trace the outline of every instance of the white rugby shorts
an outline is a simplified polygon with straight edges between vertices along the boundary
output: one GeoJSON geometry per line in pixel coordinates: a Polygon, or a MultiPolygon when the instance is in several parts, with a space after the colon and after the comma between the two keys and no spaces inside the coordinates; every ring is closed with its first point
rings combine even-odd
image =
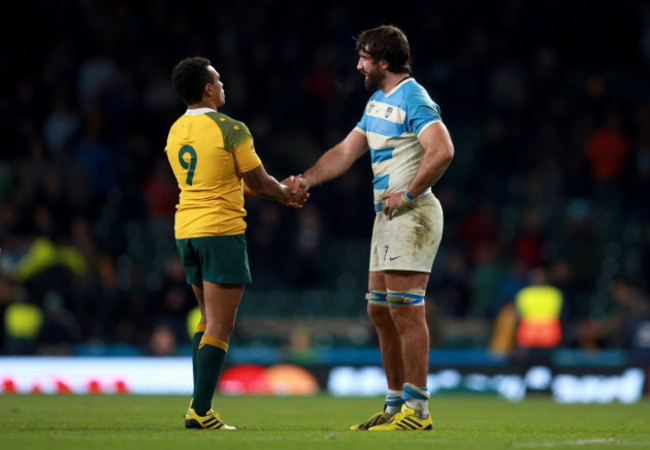
{"type": "Polygon", "coordinates": [[[430,273],[441,240],[443,228],[443,212],[439,201],[433,193],[429,192],[414,199],[409,206],[393,214],[392,220],[388,220],[388,216],[382,212],[377,213],[373,227],[369,271],[401,270],[430,273]]]}

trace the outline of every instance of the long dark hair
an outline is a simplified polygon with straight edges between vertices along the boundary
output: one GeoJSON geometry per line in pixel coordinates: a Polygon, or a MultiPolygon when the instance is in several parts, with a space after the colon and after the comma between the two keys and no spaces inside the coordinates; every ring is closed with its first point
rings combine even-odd
{"type": "Polygon", "coordinates": [[[356,49],[357,51],[366,53],[376,60],[385,60],[389,65],[388,70],[394,73],[411,73],[411,61],[410,46],[407,38],[404,32],[400,29],[391,25],[383,25],[376,28],[364,31],[359,36],[356,40],[356,49]]]}

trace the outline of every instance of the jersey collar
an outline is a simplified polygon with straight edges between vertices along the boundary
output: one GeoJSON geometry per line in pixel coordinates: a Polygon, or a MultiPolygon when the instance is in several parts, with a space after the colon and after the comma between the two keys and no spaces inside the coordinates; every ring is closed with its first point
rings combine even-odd
{"type": "Polygon", "coordinates": [[[191,116],[205,114],[211,112],[217,112],[216,110],[208,107],[201,107],[197,108],[192,108],[191,110],[189,107],[185,113],[185,115],[191,116]]]}
{"type": "Polygon", "coordinates": [[[403,85],[406,83],[415,80],[410,76],[408,76],[401,81],[392,89],[387,93],[386,92],[385,97],[389,97],[391,95],[403,85]]]}

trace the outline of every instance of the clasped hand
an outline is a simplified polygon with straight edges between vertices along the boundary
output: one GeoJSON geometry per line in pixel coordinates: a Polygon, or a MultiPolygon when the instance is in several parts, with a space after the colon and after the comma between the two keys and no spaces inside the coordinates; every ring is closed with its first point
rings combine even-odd
{"type": "Polygon", "coordinates": [[[308,191],[308,185],[305,183],[300,183],[303,179],[301,175],[294,176],[292,175],[283,180],[280,184],[286,185],[289,189],[289,197],[287,200],[283,200],[282,203],[293,208],[301,208],[306,202],[310,195],[308,191]]]}

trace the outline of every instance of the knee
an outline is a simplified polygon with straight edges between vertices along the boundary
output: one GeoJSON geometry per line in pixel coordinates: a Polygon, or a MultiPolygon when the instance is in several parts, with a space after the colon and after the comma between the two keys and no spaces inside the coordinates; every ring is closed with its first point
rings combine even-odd
{"type": "Polygon", "coordinates": [[[235,322],[233,317],[233,320],[224,320],[221,316],[212,320],[208,319],[206,329],[206,334],[212,335],[227,342],[229,339],[234,329],[235,322]]]}
{"type": "Polygon", "coordinates": [[[384,306],[377,305],[372,303],[368,303],[367,311],[369,317],[374,324],[379,327],[393,322],[390,310],[388,305],[384,306]]]}
{"type": "Polygon", "coordinates": [[[424,314],[424,308],[417,306],[406,306],[402,305],[398,306],[391,305],[390,311],[392,320],[400,333],[400,334],[411,333],[419,333],[423,331],[428,331],[424,314]]]}

